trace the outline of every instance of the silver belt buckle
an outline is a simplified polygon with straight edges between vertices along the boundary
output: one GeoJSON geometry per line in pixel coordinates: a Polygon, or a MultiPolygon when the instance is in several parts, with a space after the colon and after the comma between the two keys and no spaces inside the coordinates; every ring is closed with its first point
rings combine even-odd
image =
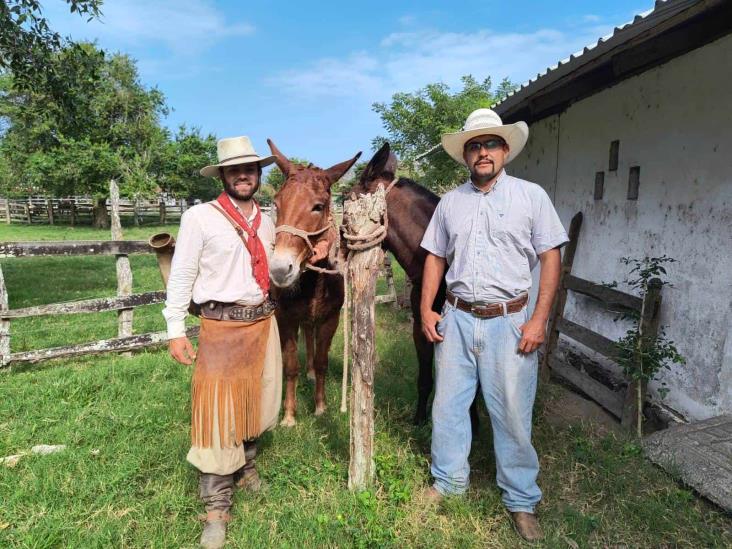
{"type": "Polygon", "coordinates": [[[487,302],[479,301],[471,303],[470,309],[472,314],[476,314],[476,310],[480,308],[484,308],[489,305],[487,302]]]}

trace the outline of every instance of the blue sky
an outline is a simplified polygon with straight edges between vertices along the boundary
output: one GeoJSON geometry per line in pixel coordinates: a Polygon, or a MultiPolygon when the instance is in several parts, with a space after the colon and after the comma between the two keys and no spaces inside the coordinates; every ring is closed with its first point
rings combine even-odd
{"type": "Polygon", "coordinates": [[[495,84],[505,77],[521,84],[538,73],[653,6],[653,0],[577,1],[453,1],[289,2],[182,0],[105,0],[103,20],[90,23],[68,12],[68,6],[59,0],[47,0],[42,3],[54,29],[76,40],[93,39],[105,50],[126,52],[137,60],[143,83],[161,89],[173,111],[163,122],[173,129],[183,122],[219,136],[250,135],[261,155],[267,152],[266,137],[271,137],[286,155],[306,158],[325,168],[362,150],[369,159],[371,138],[384,133],[377,115],[370,108],[375,101],[388,101],[394,92],[413,91],[436,80],[458,87],[461,75],[471,74],[480,79],[490,76],[495,84]]]}

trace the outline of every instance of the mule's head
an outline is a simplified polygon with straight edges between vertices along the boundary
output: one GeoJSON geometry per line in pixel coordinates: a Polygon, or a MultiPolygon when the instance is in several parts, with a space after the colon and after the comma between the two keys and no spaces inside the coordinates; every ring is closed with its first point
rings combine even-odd
{"type": "Polygon", "coordinates": [[[398,161],[394,153],[390,151],[390,145],[386,141],[375,154],[365,167],[358,182],[351,192],[362,193],[374,193],[380,184],[386,189],[397,173],[398,161]]]}
{"type": "Polygon", "coordinates": [[[311,165],[303,166],[292,163],[281,153],[272,141],[267,140],[277,165],[285,177],[283,185],[275,196],[274,201],[277,211],[276,227],[285,229],[277,232],[274,253],[269,263],[271,279],[275,286],[286,289],[296,283],[304,266],[312,254],[306,238],[313,244],[326,233],[306,237],[303,233],[314,233],[328,228],[331,222],[331,186],[342,177],[359,158],[360,152],[353,158],[335,165],[327,169],[322,169],[311,165]]]}

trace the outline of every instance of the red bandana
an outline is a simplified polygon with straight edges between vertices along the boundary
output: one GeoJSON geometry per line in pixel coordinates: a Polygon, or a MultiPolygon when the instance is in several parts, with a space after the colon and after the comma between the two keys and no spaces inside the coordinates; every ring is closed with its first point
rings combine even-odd
{"type": "Polygon", "coordinates": [[[234,206],[227,194],[224,191],[216,200],[224,210],[248,236],[245,243],[247,249],[251,257],[252,271],[254,277],[266,298],[269,290],[269,274],[267,256],[262,242],[257,233],[261,223],[261,210],[255,200],[256,211],[256,215],[251,227],[240,212],[240,210],[234,206]]]}

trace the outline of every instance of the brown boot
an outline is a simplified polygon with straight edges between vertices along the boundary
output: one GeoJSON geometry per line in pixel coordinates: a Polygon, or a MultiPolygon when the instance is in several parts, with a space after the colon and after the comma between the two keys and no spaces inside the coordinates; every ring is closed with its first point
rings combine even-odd
{"type": "Polygon", "coordinates": [[[204,515],[205,521],[200,540],[200,546],[205,549],[219,549],[224,546],[226,539],[226,524],[230,521],[230,516],[228,512],[213,510],[204,515]]]}
{"type": "Polygon", "coordinates": [[[245,454],[246,464],[240,470],[236,472],[234,477],[235,485],[239,488],[256,493],[263,489],[263,484],[258,474],[256,467],[256,457],[257,451],[256,440],[246,441],[243,444],[245,454]]]}
{"type": "Polygon", "coordinates": [[[515,529],[522,538],[528,542],[535,542],[541,540],[543,537],[543,533],[535,515],[536,514],[525,512],[511,512],[512,521],[515,529]]]}
{"type": "Polygon", "coordinates": [[[430,486],[420,491],[417,495],[417,501],[429,507],[439,505],[445,497],[433,486],[430,486]]]}
{"type": "Polygon", "coordinates": [[[207,512],[204,516],[205,522],[200,541],[200,545],[206,549],[218,549],[224,546],[226,535],[226,524],[230,519],[229,510],[232,504],[233,484],[233,475],[220,475],[201,473],[199,480],[200,496],[205,506],[207,512]]]}

